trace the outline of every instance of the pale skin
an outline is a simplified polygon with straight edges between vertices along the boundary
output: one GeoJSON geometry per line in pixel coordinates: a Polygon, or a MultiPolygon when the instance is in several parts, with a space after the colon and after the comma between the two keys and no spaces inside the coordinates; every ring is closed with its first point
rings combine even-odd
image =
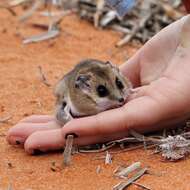
{"type": "MultiPolygon", "coordinates": [[[[180,39],[182,27],[187,20],[190,20],[189,17],[185,17],[180,20],[172,24],[160,32],[140,49],[129,61],[121,66],[121,71],[132,81],[135,91],[130,97],[130,101],[123,106],[119,108],[103,112],[93,116],[77,119],[71,121],[61,128],[56,123],[53,116],[46,116],[41,115],[31,116],[22,120],[8,131],[7,141],[13,145],[19,142],[24,145],[25,152],[33,154],[36,149],[43,151],[55,150],[60,149],[65,145],[65,137],[67,134],[74,133],[78,136],[74,141],[77,145],[85,145],[113,140],[122,138],[128,135],[129,129],[133,129],[142,133],[179,125],[184,122],[190,117],[190,50],[189,46],[182,47],[180,39]]],[[[190,21],[187,28],[190,34],[190,21]]]]}

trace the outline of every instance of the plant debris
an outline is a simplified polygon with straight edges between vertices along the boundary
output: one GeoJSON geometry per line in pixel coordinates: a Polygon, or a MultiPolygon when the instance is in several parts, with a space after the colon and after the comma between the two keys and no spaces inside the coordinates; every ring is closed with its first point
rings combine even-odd
{"type": "Polygon", "coordinates": [[[90,147],[92,147],[93,146],[88,146],[88,150],[85,149],[85,147],[78,147],[79,152],[82,153],[96,153],[105,152],[106,150],[106,156],[97,157],[96,159],[103,159],[108,160],[108,156],[110,154],[117,154],[141,148],[148,149],[153,149],[157,150],[153,153],[160,153],[165,160],[173,161],[177,161],[184,158],[190,154],[190,132],[183,131],[185,130],[189,130],[189,126],[188,128],[189,123],[187,123],[187,125],[184,129],[182,128],[178,128],[172,132],[175,136],[168,135],[170,136],[165,136],[166,132],[162,133],[162,135],[153,135],[145,136],[133,130],[129,130],[129,134],[133,136],[134,137],[128,137],[121,139],[109,142],[102,145],[96,146],[96,149],[90,147]],[[114,147],[115,146],[120,148],[120,150],[110,151],[109,150],[109,154],[108,154],[108,150],[114,147]],[[128,143],[130,143],[131,147],[127,147],[125,146],[130,144],[128,143]]]}
{"type": "Polygon", "coordinates": [[[112,162],[112,158],[111,154],[107,151],[106,151],[105,164],[111,164],[112,162]]]}
{"type": "Polygon", "coordinates": [[[141,177],[146,173],[148,169],[146,168],[144,168],[139,171],[134,175],[126,181],[122,182],[121,182],[115,186],[114,185],[113,190],[123,190],[129,186],[130,185],[134,183],[132,182],[134,182],[141,177]]]}
{"type": "Polygon", "coordinates": [[[51,171],[56,172],[61,170],[61,168],[55,164],[57,163],[55,162],[51,162],[51,168],[50,166],[51,171]]]}
{"type": "Polygon", "coordinates": [[[101,171],[101,166],[99,164],[96,169],[96,172],[98,175],[101,171]]]}
{"type": "Polygon", "coordinates": [[[4,118],[0,118],[0,123],[7,123],[11,118],[12,120],[12,116],[10,116],[12,115],[8,116],[4,118]]]}
{"type": "Polygon", "coordinates": [[[12,163],[10,162],[7,163],[9,169],[12,169],[13,167],[12,163]]]}
{"type": "Polygon", "coordinates": [[[133,182],[133,184],[145,190],[152,190],[148,187],[146,187],[146,186],[136,182],[133,182]]]}
{"type": "Polygon", "coordinates": [[[63,166],[69,166],[71,162],[71,155],[72,151],[73,143],[74,136],[72,135],[68,135],[66,139],[66,143],[63,155],[64,157],[63,166]]]}
{"type": "Polygon", "coordinates": [[[104,152],[110,149],[116,145],[116,144],[114,141],[113,143],[109,143],[109,145],[107,145],[103,144],[101,148],[96,148],[98,149],[90,148],[94,146],[93,145],[89,146],[88,145],[88,150],[85,149],[85,147],[80,148],[79,146],[79,152],[82,153],[97,153],[104,152]]]}
{"type": "MultiPolygon", "coordinates": [[[[136,40],[143,43],[150,39],[154,35],[164,27],[168,25],[177,19],[181,18],[184,14],[177,10],[181,4],[175,4],[171,1],[167,2],[161,0],[157,1],[150,0],[144,1],[138,1],[134,7],[130,5],[129,1],[124,1],[128,4],[124,7],[128,6],[130,7],[127,11],[127,15],[123,17],[119,17],[116,11],[111,9],[105,5],[100,9],[98,5],[99,1],[98,2],[91,0],[79,0],[79,9],[78,7],[80,17],[89,21],[93,23],[96,27],[98,26],[102,28],[109,28],[117,31],[125,35],[123,39],[119,41],[116,45],[119,47],[124,45],[129,42],[136,40]],[[96,18],[98,14],[98,19],[96,18]]],[[[117,1],[108,0],[109,4],[115,3],[117,1]]],[[[117,2],[121,3],[125,2],[119,1],[117,2]]]]}
{"type": "Polygon", "coordinates": [[[53,29],[51,30],[47,31],[49,32],[45,32],[41,34],[30,37],[23,40],[23,44],[26,44],[34,42],[38,42],[53,38],[54,38],[59,35],[60,31],[57,29],[53,29]]]}
{"type": "Polygon", "coordinates": [[[131,165],[125,168],[119,168],[114,172],[114,176],[124,179],[126,179],[126,178],[129,174],[130,173],[138,169],[140,169],[141,165],[141,163],[139,162],[135,162],[137,163],[134,163],[131,165]]]}
{"type": "Polygon", "coordinates": [[[39,35],[28,38],[23,41],[23,43],[39,42],[45,40],[56,37],[60,34],[59,25],[64,16],[68,15],[73,12],[77,12],[81,19],[87,20],[93,23],[96,28],[106,28],[117,31],[123,34],[125,36],[115,45],[119,47],[131,42],[137,42],[144,43],[157,33],[157,32],[174,21],[184,16],[184,13],[180,11],[181,1],[168,1],[160,0],[156,1],[150,0],[145,1],[135,0],[137,1],[131,0],[74,0],[69,1],[61,0],[54,1],[44,0],[11,0],[8,5],[0,6],[6,8],[11,12],[13,7],[20,5],[23,6],[27,3],[27,8],[25,13],[19,17],[20,22],[25,21],[38,11],[39,8],[43,7],[49,9],[42,14],[49,17],[49,22],[48,31],[39,35]],[[58,14],[52,11],[56,9],[61,10],[62,14],[58,14]]]}
{"type": "Polygon", "coordinates": [[[163,137],[160,139],[159,139],[152,137],[146,137],[137,133],[137,132],[132,131],[132,134],[138,139],[141,141],[142,140],[152,142],[157,145],[157,153],[161,152],[162,155],[164,159],[172,161],[176,161],[181,159],[190,154],[190,132],[186,132],[182,133],[179,135],[164,137],[163,137]]]}
{"type": "Polygon", "coordinates": [[[38,68],[40,76],[41,81],[46,85],[46,86],[51,87],[51,84],[48,82],[46,77],[43,71],[41,66],[38,66],[38,68]]]}
{"type": "Polygon", "coordinates": [[[12,185],[13,184],[9,183],[7,189],[8,190],[13,190],[12,185]]]}
{"type": "Polygon", "coordinates": [[[170,136],[162,140],[162,144],[159,145],[158,149],[159,149],[161,153],[165,160],[166,159],[172,161],[176,161],[185,158],[185,156],[189,155],[190,153],[190,140],[187,139],[180,135],[176,135],[178,136],[170,136]]]}

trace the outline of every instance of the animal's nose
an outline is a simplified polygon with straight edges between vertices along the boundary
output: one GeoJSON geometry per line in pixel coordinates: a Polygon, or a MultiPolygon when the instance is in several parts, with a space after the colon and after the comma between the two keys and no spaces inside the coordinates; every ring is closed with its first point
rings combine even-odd
{"type": "Polygon", "coordinates": [[[121,103],[123,103],[125,101],[124,98],[120,98],[117,100],[121,103]]]}

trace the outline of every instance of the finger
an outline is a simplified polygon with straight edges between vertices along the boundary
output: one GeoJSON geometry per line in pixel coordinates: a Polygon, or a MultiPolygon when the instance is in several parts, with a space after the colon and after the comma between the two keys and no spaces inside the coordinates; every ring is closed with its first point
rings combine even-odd
{"type": "Polygon", "coordinates": [[[65,137],[64,139],[61,132],[61,128],[57,129],[56,129],[44,131],[37,131],[33,133],[29,136],[25,142],[24,147],[26,152],[30,154],[34,154],[36,150],[39,151],[45,152],[49,150],[58,150],[63,148],[65,143],[65,137]]]}
{"type": "Polygon", "coordinates": [[[68,123],[64,126],[62,131],[63,133],[63,135],[73,133],[80,137],[80,138],[86,136],[102,135],[106,134],[109,135],[115,133],[119,130],[125,131],[126,130],[125,125],[125,120],[123,116],[123,112],[125,112],[124,108],[120,108],[112,110],[111,110],[100,113],[94,116],[87,117],[73,120],[68,123]]]}
{"type": "MultiPolygon", "coordinates": [[[[124,75],[130,79],[134,87],[137,87],[141,85],[141,83],[146,84],[158,78],[169,61],[174,52],[175,52],[176,48],[179,44],[180,37],[181,33],[181,29],[187,17],[183,17],[183,18],[179,20],[165,28],[145,44],[136,54],[120,67],[121,70],[124,75]],[[156,49],[158,51],[153,51],[156,49]],[[144,76],[146,76],[145,78],[144,80],[144,76]],[[165,46],[165,48],[162,47],[165,46]],[[164,50],[167,49],[167,51],[164,50]]],[[[187,35],[182,35],[184,40],[185,39],[187,35]]]]}
{"type": "Polygon", "coordinates": [[[27,123],[44,123],[49,122],[53,120],[54,120],[54,116],[48,115],[33,115],[28,117],[27,117],[21,120],[20,122],[27,123]]]}
{"type": "Polygon", "coordinates": [[[53,129],[60,128],[60,126],[55,123],[57,122],[51,122],[53,121],[46,123],[20,123],[16,125],[10,129],[9,130],[7,136],[7,141],[11,144],[15,145],[16,144],[23,144],[28,137],[29,136],[33,133],[37,131],[51,130],[53,129]]]}
{"type": "MultiPolygon", "coordinates": [[[[35,152],[45,152],[55,150],[63,149],[65,144],[65,139],[63,136],[61,130],[63,129],[54,129],[56,130],[48,131],[38,131],[32,134],[26,141],[24,147],[25,147],[25,151],[30,154],[35,154],[35,152]]],[[[76,144],[80,146],[92,144],[99,142],[100,143],[107,142],[115,139],[119,139],[123,137],[127,136],[127,133],[117,133],[108,136],[106,135],[101,136],[97,135],[89,137],[75,138],[74,140],[74,144],[76,144]]]]}
{"type": "Polygon", "coordinates": [[[138,131],[143,132],[148,131],[146,130],[151,130],[149,127],[154,124],[161,120],[162,117],[165,118],[164,112],[166,109],[155,100],[148,96],[144,96],[133,100],[129,102],[124,106],[118,109],[108,111],[98,114],[94,116],[74,120],[68,123],[64,126],[62,131],[64,136],[66,134],[74,133],[80,137],[99,135],[103,135],[107,134],[108,135],[119,132],[126,132],[129,128],[138,129],[138,131]]]}

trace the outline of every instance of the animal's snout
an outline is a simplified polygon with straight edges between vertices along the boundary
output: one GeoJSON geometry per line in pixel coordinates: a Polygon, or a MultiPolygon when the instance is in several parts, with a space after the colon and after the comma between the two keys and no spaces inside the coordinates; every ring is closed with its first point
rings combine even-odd
{"type": "Polygon", "coordinates": [[[121,103],[125,103],[123,102],[125,101],[123,97],[122,97],[117,100],[121,103]]]}

